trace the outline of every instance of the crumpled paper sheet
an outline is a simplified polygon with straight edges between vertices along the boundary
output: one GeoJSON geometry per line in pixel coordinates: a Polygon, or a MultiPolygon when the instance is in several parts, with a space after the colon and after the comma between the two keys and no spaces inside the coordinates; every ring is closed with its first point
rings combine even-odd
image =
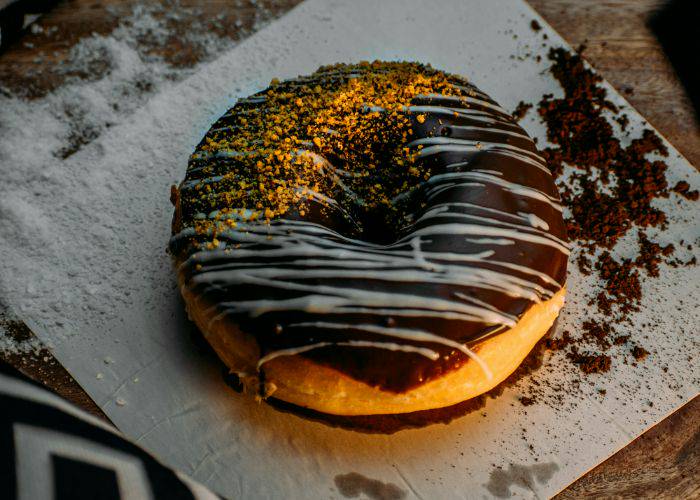
{"type": "MultiPolygon", "coordinates": [[[[438,68],[467,76],[509,110],[519,101],[536,102],[546,93],[561,94],[560,88],[533,56],[565,42],[524,2],[479,0],[333,1],[309,0],[182,82],[168,87],[145,104],[132,118],[66,161],[64,175],[81,175],[85,191],[74,195],[80,204],[97,207],[93,220],[67,219],[56,213],[61,229],[73,223],[84,228],[62,239],[61,251],[69,258],[72,245],[94,245],[94,259],[79,266],[111,266],[112,275],[92,291],[76,290],[70,273],[58,273],[55,262],[32,262],[35,274],[51,273],[53,285],[80,298],[59,311],[37,306],[21,286],[9,300],[33,330],[121,430],[168,463],[230,498],[339,498],[345,489],[339,476],[354,473],[389,484],[385,497],[402,490],[409,498],[547,497],[554,494],[698,394],[697,345],[699,268],[663,268],[660,280],[646,284],[641,311],[619,331],[640,338],[652,355],[637,368],[617,361],[610,373],[583,379],[578,390],[563,391],[561,403],[543,401],[525,408],[517,401],[527,378],[478,411],[450,423],[389,435],[368,435],[332,428],[273,410],[234,393],[222,380],[221,366],[194,341],[196,335],[187,323],[166,249],[170,228],[169,186],[183,177],[188,156],[211,123],[240,97],[264,87],[273,77],[284,78],[312,72],[321,64],[378,59],[402,59],[428,62],[438,68]],[[544,28],[537,34],[529,26],[535,17],[544,28]],[[113,182],[114,190],[95,189],[106,182],[113,182]],[[548,33],[547,47],[542,47],[542,33],[548,33]],[[642,326],[653,318],[655,326],[642,326]]],[[[575,329],[589,316],[584,294],[596,288],[594,276],[584,277],[571,265],[568,302],[558,329],[575,329]]],[[[672,199],[658,204],[672,214],[670,227],[658,236],[661,242],[698,241],[698,210],[682,212],[672,199]]],[[[543,385],[576,383],[581,374],[557,352],[534,377],[543,385]]],[[[671,147],[669,184],[685,178],[696,188],[700,182],[698,173],[671,147]]],[[[633,136],[648,124],[627,105],[633,136]]],[[[532,117],[522,124],[544,144],[544,129],[532,117]]],[[[617,248],[622,254],[634,244],[631,237],[617,248]]],[[[613,102],[627,104],[611,89],[613,102]]],[[[47,227],[46,240],[55,237],[47,227]]]]}

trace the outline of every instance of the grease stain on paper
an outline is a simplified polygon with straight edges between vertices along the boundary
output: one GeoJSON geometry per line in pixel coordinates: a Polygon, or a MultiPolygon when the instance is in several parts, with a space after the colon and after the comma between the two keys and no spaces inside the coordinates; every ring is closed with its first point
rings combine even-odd
{"type": "Polygon", "coordinates": [[[557,470],[559,470],[559,466],[554,462],[530,465],[524,465],[510,464],[508,469],[496,468],[491,472],[489,481],[485,486],[491,494],[499,498],[508,498],[512,496],[511,490],[511,486],[519,486],[526,489],[534,490],[535,481],[540,484],[546,484],[557,470]]]}
{"type": "Polygon", "coordinates": [[[387,483],[374,479],[369,478],[361,474],[354,472],[346,474],[340,474],[334,477],[335,484],[341,494],[347,498],[357,498],[363,493],[372,500],[399,500],[405,498],[407,493],[396,485],[392,483],[387,483]]]}

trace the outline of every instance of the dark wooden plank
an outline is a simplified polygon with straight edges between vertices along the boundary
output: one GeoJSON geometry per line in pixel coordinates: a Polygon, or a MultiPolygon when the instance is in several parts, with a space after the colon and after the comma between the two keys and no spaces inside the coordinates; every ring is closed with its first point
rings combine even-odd
{"type": "Polygon", "coordinates": [[[689,403],[567,488],[556,499],[589,498],[658,498],[681,499],[700,498],[700,481],[698,474],[700,463],[700,398],[696,398],[689,403]]]}
{"type": "Polygon", "coordinates": [[[160,56],[174,68],[186,69],[204,60],[212,59],[216,55],[208,53],[204,46],[186,35],[191,30],[198,30],[234,42],[250,35],[259,23],[283,14],[302,0],[210,0],[206,1],[184,0],[173,2],[166,0],[104,0],[99,2],[84,0],[62,0],[44,14],[32,29],[26,30],[21,39],[11,45],[0,54],[0,92],[3,88],[13,94],[33,98],[40,97],[57,88],[68,79],[75,77],[97,79],[105,69],[97,65],[90,68],[90,74],[68,71],[61,65],[71,57],[71,49],[81,40],[94,35],[109,35],[123,21],[136,12],[161,20],[168,33],[168,37],[155,36],[145,29],[132,41],[140,54],[147,56],[160,56]]]}

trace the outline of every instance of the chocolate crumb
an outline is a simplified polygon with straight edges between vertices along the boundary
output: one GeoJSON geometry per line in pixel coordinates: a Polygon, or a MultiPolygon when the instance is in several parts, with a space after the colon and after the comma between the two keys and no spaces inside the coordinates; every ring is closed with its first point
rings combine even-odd
{"type": "Polygon", "coordinates": [[[591,269],[592,263],[589,257],[584,254],[581,254],[577,257],[576,262],[580,272],[584,275],[590,275],[592,271],[591,269]]]}
{"type": "Polygon", "coordinates": [[[654,277],[659,277],[659,264],[663,261],[662,257],[670,256],[674,251],[674,244],[669,244],[663,247],[657,243],[649,240],[646,234],[640,231],[638,235],[639,247],[639,254],[635,262],[636,265],[644,268],[649,276],[654,277]]]}
{"type": "MultiPolygon", "coordinates": [[[[578,250],[574,260],[583,275],[597,274],[602,286],[588,297],[593,312],[603,316],[608,320],[604,323],[589,319],[583,323],[581,331],[572,336],[568,331],[563,339],[551,339],[546,343],[549,349],[567,351],[567,358],[581,367],[584,373],[600,373],[610,370],[611,358],[607,353],[612,347],[629,343],[630,335],[618,335],[614,326],[628,319],[629,314],[639,309],[643,295],[642,276],[659,277],[662,262],[674,266],[683,264],[679,259],[670,260],[675,248],[673,244],[662,245],[649,237],[646,232],[649,228],[665,229],[667,215],[654,204],[655,199],[668,197],[671,190],[693,201],[698,198],[698,191],[690,191],[689,183],[682,181],[670,190],[666,180],[667,165],[663,159],[669,152],[658,134],[648,129],[624,146],[616,136],[615,121],[626,132],[630,118],[609,100],[601,78],[585,65],[582,55],[586,48],[583,44],[574,53],[562,48],[552,48],[548,56],[552,63],[550,71],[563,90],[564,96],[556,99],[552,94],[544,95],[536,108],[547,129],[547,137],[552,146],[543,149],[542,153],[558,183],[562,202],[568,209],[566,223],[570,239],[576,242],[578,250]],[[616,244],[633,229],[637,230],[638,248],[632,255],[618,256],[615,251],[616,244]],[[580,344],[598,348],[601,353],[579,352],[580,344]],[[562,176],[566,167],[568,176],[562,176]]],[[[634,91],[630,86],[622,90],[629,95],[634,91]]]]}
{"type": "Polygon", "coordinates": [[[610,346],[610,334],[612,330],[611,325],[603,323],[602,324],[591,320],[588,320],[583,322],[584,335],[584,339],[588,340],[593,342],[603,349],[608,349],[610,346]]]}
{"type": "Polygon", "coordinates": [[[615,337],[613,340],[613,344],[616,345],[622,345],[628,342],[630,338],[630,335],[622,335],[615,337]]]}
{"type": "Polygon", "coordinates": [[[590,247],[600,246],[609,249],[635,224],[644,227],[659,225],[665,223],[665,214],[650,204],[654,198],[668,196],[665,174],[666,166],[663,162],[648,160],[645,156],[653,152],[666,157],[667,151],[660,138],[650,130],[645,130],[640,138],[633,140],[627,148],[622,146],[604,112],[618,113],[617,107],[607,99],[607,92],[600,84],[602,79],[585,66],[580,54],[572,54],[561,48],[551,50],[549,56],[554,63],[550,70],[564,90],[564,98],[556,99],[546,94],[539,104],[538,111],[548,129],[547,134],[549,141],[559,147],[544,148],[543,152],[553,173],[558,176],[562,173],[564,164],[576,167],[570,186],[560,184],[563,201],[573,213],[567,222],[570,237],[590,247]],[[611,184],[611,174],[615,175],[617,182],[611,184]],[[573,188],[579,188],[576,195],[573,188]]]}
{"type": "Polygon", "coordinates": [[[538,20],[533,19],[530,24],[531,29],[536,32],[539,32],[542,28],[541,24],[537,21],[538,20]]]}
{"type": "Polygon", "coordinates": [[[523,406],[529,406],[534,404],[535,402],[536,401],[532,398],[527,396],[522,396],[521,398],[520,396],[520,401],[523,406]]]}
{"type": "Polygon", "coordinates": [[[601,293],[597,298],[599,310],[607,315],[611,312],[613,304],[618,306],[620,311],[624,314],[637,310],[642,294],[638,271],[636,269],[636,264],[629,259],[624,259],[620,262],[616,261],[609,252],[605,251],[599,257],[596,267],[604,283],[606,295],[601,293]]]}
{"type": "Polygon", "coordinates": [[[700,192],[697,190],[690,190],[690,185],[685,181],[679,181],[671,190],[675,192],[689,200],[693,201],[697,201],[700,196],[700,192]]]}
{"type": "Polygon", "coordinates": [[[619,125],[622,131],[626,131],[629,124],[629,118],[627,114],[623,114],[615,118],[615,120],[619,125]]]}
{"type": "Polygon", "coordinates": [[[587,374],[602,373],[609,371],[611,364],[611,357],[604,354],[580,353],[575,347],[566,355],[573,363],[578,365],[583,372],[587,374]]]}
{"type": "Polygon", "coordinates": [[[562,350],[568,347],[573,341],[573,339],[569,331],[564,331],[561,337],[557,338],[546,338],[545,345],[548,350],[557,351],[562,350]]]}
{"type": "Polygon", "coordinates": [[[513,118],[517,121],[520,121],[526,115],[527,111],[533,107],[533,104],[529,103],[525,103],[524,101],[520,101],[516,107],[512,114],[513,118]]]}
{"type": "Polygon", "coordinates": [[[632,355],[637,361],[641,361],[645,359],[648,355],[650,353],[645,349],[644,348],[639,346],[635,346],[631,351],[632,355]]]}

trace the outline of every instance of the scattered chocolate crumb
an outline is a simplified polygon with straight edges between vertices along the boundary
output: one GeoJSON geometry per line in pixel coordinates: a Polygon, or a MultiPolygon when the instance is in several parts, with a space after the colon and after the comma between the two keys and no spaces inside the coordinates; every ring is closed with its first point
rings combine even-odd
{"type": "Polygon", "coordinates": [[[641,361],[645,359],[648,355],[650,353],[645,349],[644,348],[639,346],[635,346],[631,351],[632,355],[637,361],[641,361]]]}
{"type": "Polygon", "coordinates": [[[684,181],[679,181],[671,190],[675,192],[689,200],[693,201],[697,201],[700,196],[699,190],[690,190],[690,186],[688,182],[684,181]]]}
{"type": "MultiPolygon", "coordinates": [[[[582,54],[585,49],[583,44],[574,53],[560,47],[549,51],[550,71],[563,89],[564,96],[556,99],[553,94],[544,95],[536,108],[547,129],[547,137],[552,146],[541,150],[558,184],[563,204],[569,209],[566,223],[570,238],[576,242],[579,251],[574,260],[583,275],[597,274],[601,281],[601,288],[594,292],[589,302],[597,313],[606,317],[607,321],[603,323],[588,319],[574,337],[568,331],[559,339],[548,339],[547,347],[554,350],[566,350],[568,358],[586,373],[600,373],[609,371],[612,361],[607,350],[630,342],[630,335],[618,335],[614,326],[625,321],[631,312],[638,310],[643,293],[641,272],[652,278],[659,277],[661,262],[678,265],[682,262],[668,259],[674,251],[674,244],[662,245],[650,239],[645,231],[649,228],[664,229],[667,215],[653,203],[656,198],[667,198],[670,192],[665,175],[667,164],[660,159],[669,154],[660,136],[648,129],[624,146],[617,137],[613,121],[625,132],[630,118],[609,100],[601,78],[585,65],[582,54]],[[637,252],[624,258],[615,255],[615,245],[633,229],[637,229],[637,252]],[[583,344],[601,349],[599,353],[578,351],[583,344]],[[569,167],[566,178],[562,175],[565,167],[569,167]]],[[[698,199],[698,191],[691,191],[688,183],[680,182],[671,190],[691,200],[698,199]]],[[[633,349],[633,355],[645,352],[640,345],[633,349]]],[[[623,92],[630,95],[634,90],[628,86],[623,92]]]]}
{"type": "Polygon", "coordinates": [[[584,275],[590,275],[592,271],[591,270],[592,263],[589,257],[582,253],[577,257],[576,262],[580,272],[584,275]]]}
{"type": "Polygon", "coordinates": [[[624,259],[620,262],[616,261],[607,250],[600,255],[595,266],[603,280],[606,294],[602,292],[596,297],[599,310],[605,314],[611,314],[613,305],[617,305],[620,311],[625,315],[630,312],[638,310],[637,306],[642,296],[642,291],[636,264],[629,259],[624,259]]]}
{"type": "Polygon", "coordinates": [[[525,101],[520,101],[516,107],[512,114],[513,118],[517,121],[520,121],[524,117],[528,110],[532,108],[534,104],[528,103],[523,102],[525,101]]]}
{"type": "Polygon", "coordinates": [[[527,396],[522,396],[521,398],[520,396],[520,401],[523,406],[529,406],[534,404],[535,403],[535,399],[527,396]]]}
{"type": "Polygon", "coordinates": [[[615,337],[613,340],[613,344],[616,345],[622,345],[628,342],[630,338],[630,335],[622,335],[615,337]]]}
{"type": "Polygon", "coordinates": [[[548,350],[557,351],[566,349],[573,341],[573,339],[569,331],[564,331],[560,337],[556,338],[546,338],[545,345],[548,350]]]}
{"type": "Polygon", "coordinates": [[[639,245],[639,254],[636,259],[635,264],[640,267],[644,268],[649,276],[654,277],[659,277],[659,264],[663,261],[662,256],[670,256],[674,251],[674,244],[669,244],[662,247],[661,245],[648,239],[647,235],[641,230],[638,235],[639,245]]]}
{"type": "Polygon", "coordinates": [[[650,204],[654,198],[668,196],[665,174],[666,166],[664,162],[647,160],[646,155],[653,152],[666,157],[667,151],[660,138],[650,130],[645,130],[640,138],[633,140],[627,148],[622,146],[604,112],[618,113],[617,107],[607,99],[607,91],[599,85],[602,79],[585,66],[580,55],[559,48],[550,50],[549,58],[554,61],[551,71],[563,88],[565,96],[561,99],[545,94],[537,109],[548,129],[547,134],[549,141],[559,147],[544,148],[543,152],[555,176],[561,175],[565,163],[576,169],[570,186],[561,185],[564,203],[570,208],[572,215],[567,222],[570,237],[590,247],[600,246],[610,249],[635,224],[643,227],[659,225],[665,223],[665,214],[650,204]],[[616,182],[611,183],[611,173],[616,177],[616,182]]]}
{"type": "Polygon", "coordinates": [[[539,32],[542,28],[541,24],[537,21],[538,20],[533,19],[530,24],[531,29],[536,32],[539,32]]]}
{"type": "Polygon", "coordinates": [[[610,335],[612,328],[608,323],[600,323],[590,320],[588,320],[583,322],[584,335],[584,339],[588,340],[596,344],[603,349],[607,349],[611,346],[610,339],[610,335]]]}
{"type": "Polygon", "coordinates": [[[627,114],[623,114],[615,118],[615,120],[619,125],[622,131],[626,131],[629,124],[629,118],[627,114]]]}
{"type": "Polygon", "coordinates": [[[573,363],[578,365],[583,372],[587,374],[602,373],[609,371],[611,364],[611,356],[603,354],[579,353],[577,348],[573,347],[567,356],[573,363]]]}

